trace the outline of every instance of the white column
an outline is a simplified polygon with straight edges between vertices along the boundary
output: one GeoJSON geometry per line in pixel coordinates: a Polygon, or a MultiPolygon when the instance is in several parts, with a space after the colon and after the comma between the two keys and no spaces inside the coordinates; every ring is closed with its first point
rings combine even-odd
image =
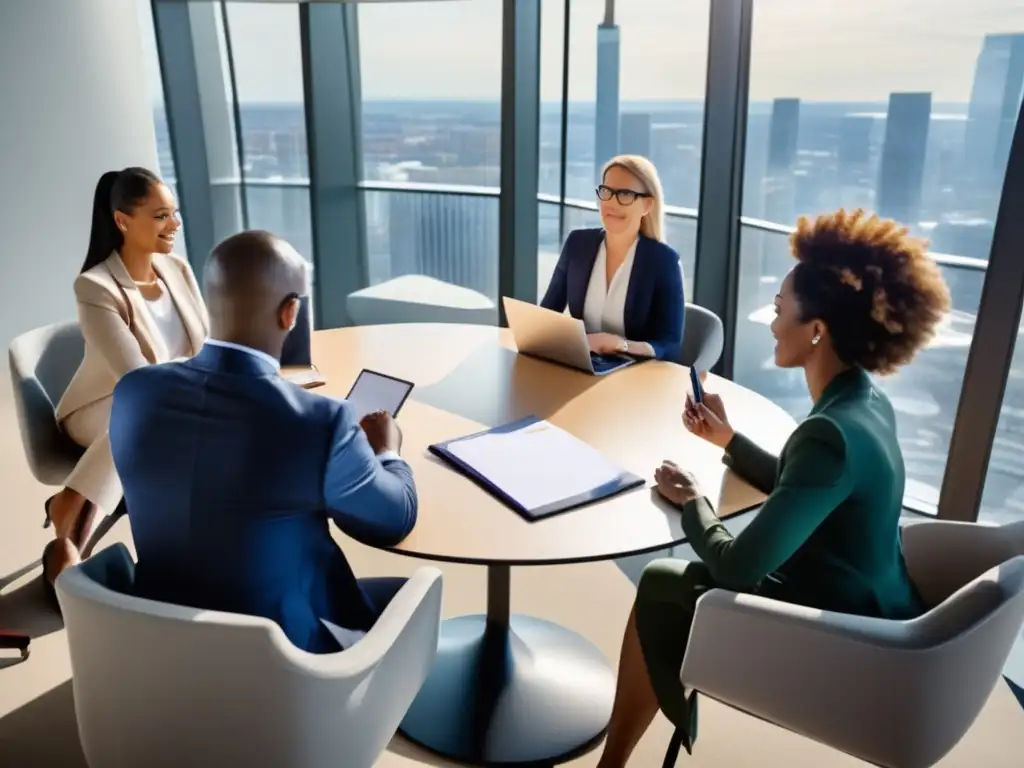
{"type": "Polygon", "coordinates": [[[31,328],[75,316],[72,284],[87,251],[94,186],[103,172],[136,164],[158,171],[153,118],[136,3],[131,0],[1,0],[0,5],[0,341],[5,349],[14,336],[31,328]]]}

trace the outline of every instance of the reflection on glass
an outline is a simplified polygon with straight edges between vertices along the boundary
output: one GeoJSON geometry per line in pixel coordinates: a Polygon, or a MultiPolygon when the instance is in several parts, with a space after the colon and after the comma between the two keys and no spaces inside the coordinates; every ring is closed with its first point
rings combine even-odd
{"type": "MultiPolygon", "coordinates": [[[[921,1],[901,5],[898,12],[880,0],[865,0],[855,10],[806,13],[806,5],[789,2],[755,4],[744,188],[738,325],[734,378],[775,400],[800,418],[809,406],[801,372],[775,369],[769,327],[773,295],[792,263],[786,233],[799,215],[860,206],[899,221],[929,240],[951,289],[954,310],[937,339],[897,376],[878,379],[896,408],[908,477],[906,503],[923,511],[934,511],[945,471],[949,442],[974,327],[1012,133],[1024,83],[1024,9],[1014,3],[986,0],[984,10],[961,0],[942,2],[943,14],[927,15],[921,1]],[[807,48],[780,45],[783,39],[815,42],[807,48]],[[866,38],[880,55],[864,57],[866,38]]],[[[1001,451],[990,469],[986,498],[986,513],[1009,515],[1024,467],[1024,457],[1009,462],[1010,451],[1001,451]]],[[[1000,428],[1003,441],[1016,413],[1024,413],[1024,390],[1015,396],[1011,379],[1000,428]]]]}

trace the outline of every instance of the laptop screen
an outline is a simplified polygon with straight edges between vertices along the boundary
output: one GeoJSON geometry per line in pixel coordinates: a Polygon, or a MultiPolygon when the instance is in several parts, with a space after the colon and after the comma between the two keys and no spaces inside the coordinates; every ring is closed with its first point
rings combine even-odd
{"type": "Polygon", "coordinates": [[[281,361],[282,367],[308,367],[312,365],[311,350],[312,317],[311,304],[311,298],[307,295],[300,298],[300,306],[295,327],[286,338],[282,351],[281,361]]]}

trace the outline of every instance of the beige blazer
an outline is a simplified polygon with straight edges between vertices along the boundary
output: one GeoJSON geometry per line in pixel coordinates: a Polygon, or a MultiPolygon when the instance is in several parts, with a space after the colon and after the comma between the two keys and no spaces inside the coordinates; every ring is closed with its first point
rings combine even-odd
{"type": "MultiPolygon", "coordinates": [[[[159,328],[155,326],[145,300],[126,269],[118,253],[114,252],[102,263],[79,275],[74,283],[80,325],[85,341],[84,358],[57,407],[57,421],[62,421],[77,410],[110,396],[119,378],[133,369],[170,360],[169,352],[159,328]]],[[[192,355],[197,354],[208,337],[209,319],[194,273],[186,260],[176,255],[153,254],[153,267],[166,286],[189,337],[192,355]]]]}

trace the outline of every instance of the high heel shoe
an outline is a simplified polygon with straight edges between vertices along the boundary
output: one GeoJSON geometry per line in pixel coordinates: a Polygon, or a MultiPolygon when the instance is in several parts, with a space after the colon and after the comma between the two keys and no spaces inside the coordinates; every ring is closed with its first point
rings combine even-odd
{"type": "Polygon", "coordinates": [[[58,543],[58,539],[54,539],[47,544],[42,553],[41,562],[43,570],[42,581],[45,596],[48,603],[59,613],[61,613],[59,602],[56,593],[54,583],[48,577],[47,568],[50,557],[55,547],[58,543]]]}
{"type": "MultiPolygon", "coordinates": [[[[59,543],[60,539],[54,539],[47,544],[42,553],[41,562],[43,570],[42,578],[44,593],[48,603],[60,614],[60,608],[55,589],[55,576],[52,582],[47,576],[47,566],[54,549],[59,543]]],[[[95,515],[96,507],[90,502],[86,500],[78,514],[72,535],[68,539],[69,543],[78,551],[86,543],[83,541],[85,529],[95,515]]],[[[43,527],[48,528],[52,526],[51,504],[55,497],[50,497],[44,504],[45,517],[43,527]]]]}

